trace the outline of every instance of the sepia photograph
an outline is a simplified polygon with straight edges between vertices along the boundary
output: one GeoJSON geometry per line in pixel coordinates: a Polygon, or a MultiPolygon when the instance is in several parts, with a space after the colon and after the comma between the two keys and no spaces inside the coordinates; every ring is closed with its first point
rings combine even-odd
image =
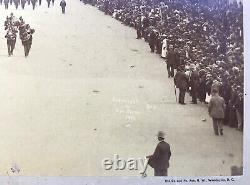
{"type": "Polygon", "coordinates": [[[158,176],[165,177],[227,176],[231,177],[244,175],[243,140],[245,131],[244,106],[245,93],[244,76],[244,57],[243,0],[0,0],[0,82],[1,86],[0,123],[0,176],[15,177],[27,176],[92,177],[138,177],[142,178],[158,176]]]}

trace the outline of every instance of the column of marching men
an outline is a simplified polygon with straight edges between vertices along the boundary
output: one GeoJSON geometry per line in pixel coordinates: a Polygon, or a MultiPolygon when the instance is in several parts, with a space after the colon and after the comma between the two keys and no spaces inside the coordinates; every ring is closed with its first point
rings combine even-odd
{"type": "Polygon", "coordinates": [[[13,52],[15,48],[16,43],[17,33],[19,33],[19,37],[21,41],[24,48],[24,54],[26,58],[28,56],[32,45],[33,35],[35,31],[35,30],[31,28],[29,24],[26,24],[22,17],[21,17],[18,19],[11,13],[9,17],[8,15],[4,24],[5,29],[7,32],[5,36],[5,37],[7,41],[8,55],[9,57],[13,55],[13,52]]]}
{"type": "MultiPolygon", "coordinates": [[[[4,4],[6,10],[7,9],[8,9],[10,5],[14,5],[17,10],[18,8],[21,4],[21,8],[24,9],[25,7],[25,5],[32,5],[32,7],[34,10],[38,2],[39,6],[42,4],[42,0],[0,0],[0,5],[4,4]]],[[[48,9],[52,3],[53,6],[55,2],[55,1],[56,0],[46,0],[47,2],[47,3],[48,9]]]]}
{"type": "MultiPolygon", "coordinates": [[[[21,5],[21,8],[24,9],[25,9],[26,4],[28,5],[32,5],[32,8],[34,11],[37,5],[37,1],[40,7],[42,3],[42,0],[0,0],[0,5],[4,4],[6,11],[9,7],[9,5],[14,5],[16,10],[17,8],[18,10],[19,5],[21,5]]],[[[66,5],[66,1],[65,0],[61,0],[59,6],[61,7],[62,13],[63,14],[65,14],[66,5]]],[[[47,1],[47,5],[49,9],[51,4],[54,6],[55,0],[45,0],[47,1]]]]}

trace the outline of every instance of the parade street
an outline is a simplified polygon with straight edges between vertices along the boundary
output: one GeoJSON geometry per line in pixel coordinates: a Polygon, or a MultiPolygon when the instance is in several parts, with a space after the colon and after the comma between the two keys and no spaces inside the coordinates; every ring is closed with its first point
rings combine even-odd
{"type": "MultiPolygon", "coordinates": [[[[225,126],[223,137],[214,136],[212,120],[209,116],[206,104],[198,102],[198,105],[190,104],[191,99],[187,94],[185,106],[176,103],[174,84],[173,79],[168,78],[166,63],[158,55],[151,53],[148,44],[142,40],[136,40],[136,30],[123,25],[118,21],[100,11],[96,7],[85,5],[78,0],[67,1],[66,13],[62,14],[59,1],[55,1],[55,5],[48,8],[45,1],[34,10],[29,6],[16,10],[12,5],[8,10],[4,10],[4,6],[0,6],[0,82],[1,86],[0,95],[1,99],[0,110],[0,176],[8,176],[118,176],[140,176],[139,171],[127,169],[121,170],[104,170],[102,163],[103,159],[108,158],[113,159],[115,154],[124,160],[142,158],[153,153],[158,142],[156,135],[159,130],[166,132],[166,141],[170,144],[172,153],[169,170],[169,176],[192,176],[231,175],[230,166],[242,166],[243,134],[235,129],[225,126]],[[12,11],[17,18],[21,17],[36,30],[33,37],[33,44],[29,56],[25,58],[21,42],[18,37],[13,56],[9,57],[5,38],[4,21],[12,11]],[[20,170],[12,172],[13,167],[20,170]]],[[[153,169],[148,167],[148,176],[153,176],[153,169]]]]}

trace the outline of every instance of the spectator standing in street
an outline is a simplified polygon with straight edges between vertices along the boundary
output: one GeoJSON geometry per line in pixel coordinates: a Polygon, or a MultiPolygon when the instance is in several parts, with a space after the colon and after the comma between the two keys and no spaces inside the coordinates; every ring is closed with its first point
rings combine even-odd
{"type": "Polygon", "coordinates": [[[219,92],[217,88],[213,88],[215,89],[212,89],[212,97],[209,103],[209,109],[208,107],[209,115],[212,117],[213,121],[213,126],[215,135],[223,135],[223,120],[225,116],[225,109],[226,107],[224,99],[220,96],[219,97],[219,92]]]}
{"type": "Polygon", "coordinates": [[[64,0],[62,0],[60,3],[60,5],[62,10],[62,14],[65,14],[66,1],[64,0]]]}
{"type": "Polygon", "coordinates": [[[154,175],[157,176],[168,176],[168,175],[169,162],[171,155],[170,145],[166,142],[164,141],[165,137],[165,133],[161,131],[159,131],[157,136],[159,142],[155,150],[153,155],[147,156],[147,158],[149,158],[148,164],[153,168],[154,168],[154,175]]]}
{"type": "Polygon", "coordinates": [[[174,50],[173,45],[170,45],[169,48],[169,50],[166,56],[166,60],[168,75],[169,79],[170,77],[174,77],[174,70],[176,63],[176,57],[177,59],[176,52],[174,50]]]}
{"type": "Polygon", "coordinates": [[[185,73],[184,69],[180,66],[177,70],[177,72],[174,78],[174,82],[175,86],[179,89],[179,104],[184,105],[185,105],[185,95],[189,87],[189,78],[185,73]]]}
{"type": "Polygon", "coordinates": [[[195,66],[193,65],[191,65],[190,68],[191,71],[190,76],[190,84],[191,90],[192,102],[193,104],[197,104],[197,100],[199,87],[199,73],[195,66]]]}

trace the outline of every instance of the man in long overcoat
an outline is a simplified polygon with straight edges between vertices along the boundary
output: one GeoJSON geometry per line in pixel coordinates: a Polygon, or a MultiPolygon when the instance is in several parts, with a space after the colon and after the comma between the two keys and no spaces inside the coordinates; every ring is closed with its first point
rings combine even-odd
{"type": "Polygon", "coordinates": [[[169,50],[166,57],[166,61],[168,73],[168,77],[174,77],[174,69],[176,68],[178,60],[177,62],[177,60],[178,58],[176,50],[175,52],[174,49],[173,45],[170,45],[169,48],[169,50]]]}
{"type": "Polygon", "coordinates": [[[179,90],[179,103],[183,105],[185,105],[185,96],[187,89],[188,91],[189,85],[189,77],[186,75],[182,66],[180,66],[177,70],[177,72],[174,78],[174,81],[175,85],[179,90]]]}
{"type": "Polygon", "coordinates": [[[153,155],[147,156],[147,158],[149,158],[148,164],[153,168],[154,168],[154,175],[157,176],[167,176],[168,174],[169,162],[171,155],[170,145],[166,142],[164,141],[165,137],[165,136],[164,132],[160,131],[159,130],[157,137],[158,135],[158,140],[159,142],[155,150],[153,155]]]}
{"type": "Polygon", "coordinates": [[[213,126],[215,135],[223,135],[223,120],[225,116],[225,109],[226,107],[224,99],[220,96],[219,97],[219,93],[218,89],[214,88],[213,90],[212,88],[212,97],[209,103],[208,111],[210,116],[212,117],[213,121],[213,126]]]}

